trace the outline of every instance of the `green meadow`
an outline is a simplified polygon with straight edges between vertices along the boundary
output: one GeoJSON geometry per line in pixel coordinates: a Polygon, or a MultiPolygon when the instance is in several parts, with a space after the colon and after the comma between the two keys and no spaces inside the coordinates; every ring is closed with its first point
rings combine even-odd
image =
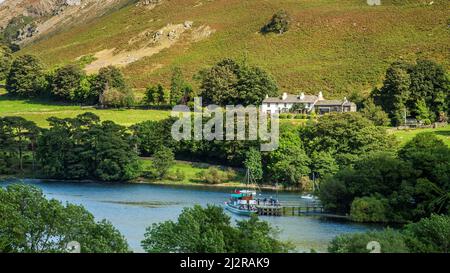
{"type": "Polygon", "coordinates": [[[447,126],[434,129],[431,128],[427,129],[417,129],[401,130],[391,131],[391,133],[395,135],[398,140],[400,141],[401,145],[403,145],[412,139],[419,133],[426,132],[430,132],[434,134],[439,138],[442,139],[450,148],[450,125],[447,125],[447,126]]]}

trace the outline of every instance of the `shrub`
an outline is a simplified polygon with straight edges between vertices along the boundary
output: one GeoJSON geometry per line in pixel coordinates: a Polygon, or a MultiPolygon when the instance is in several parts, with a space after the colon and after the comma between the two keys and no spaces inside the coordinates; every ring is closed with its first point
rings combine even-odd
{"type": "Polygon", "coordinates": [[[405,238],[406,243],[412,252],[421,253],[450,253],[450,216],[440,215],[433,215],[429,218],[425,218],[416,223],[410,224],[405,228],[405,238]]]}
{"type": "Polygon", "coordinates": [[[272,32],[280,34],[282,34],[287,31],[288,31],[291,19],[285,10],[279,10],[278,12],[274,14],[269,23],[262,28],[261,31],[263,33],[267,33],[272,32]]]}
{"type": "Polygon", "coordinates": [[[391,229],[387,229],[381,232],[375,232],[373,231],[364,233],[348,234],[341,235],[334,238],[329,245],[328,251],[332,253],[368,253],[371,251],[368,247],[368,243],[374,241],[378,242],[380,245],[380,251],[383,253],[408,253],[409,250],[405,243],[404,236],[399,232],[391,229]]]}
{"type": "Polygon", "coordinates": [[[234,178],[236,177],[236,173],[231,169],[229,169],[225,171],[222,170],[217,167],[209,167],[207,170],[203,171],[198,174],[199,179],[209,184],[220,184],[228,182],[234,178]]]}
{"type": "Polygon", "coordinates": [[[350,214],[353,221],[362,222],[387,222],[386,211],[386,200],[383,200],[376,197],[363,197],[361,198],[355,198],[351,206],[350,214]]]}

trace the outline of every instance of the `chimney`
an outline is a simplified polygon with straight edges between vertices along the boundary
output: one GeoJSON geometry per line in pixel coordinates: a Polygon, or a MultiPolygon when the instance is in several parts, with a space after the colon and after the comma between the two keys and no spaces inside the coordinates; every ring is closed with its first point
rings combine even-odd
{"type": "Polygon", "coordinates": [[[267,100],[269,97],[269,95],[267,93],[265,97],[267,100]]]}
{"type": "Polygon", "coordinates": [[[305,94],[302,92],[299,97],[300,100],[303,100],[305,98],[305,94]]]}
{"type": "Polygon", "coordinates": [[[344,101],[345,103],[348,102],[347,97],[344,97],[344,101]]]}
{"type": "Polygon", "coordinates": [[[323,94],[321,90],[318,95],[318,100],[324,100],[323,94]]]}
{"type": "Polygon", "coordinates": [[[286,100],[287,98],[287,94],[285,91],[282,96],[282,100],[286,100]]]}

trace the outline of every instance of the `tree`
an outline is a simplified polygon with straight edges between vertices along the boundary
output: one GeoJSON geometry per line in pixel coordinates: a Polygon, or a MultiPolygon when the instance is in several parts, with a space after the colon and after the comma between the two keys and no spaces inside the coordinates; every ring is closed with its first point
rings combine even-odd
{"type": "Polygon", "coordinates": [[[279,182],[286,186],[298,186],[301,178],[310,174],[309,164],[310,166],[310,160],[306,154],[301,141],[296,130],[285,127],[281,127],[279,148],[269,154],[268,164],[267,166],[268,176],[271,180],[279,182]]]}
{"type": "Polygon", "coordinates": [[[350,215],[353,221],[360,222],[386,222],[387,220],[386,212],[387,206],[387,199],[378,198],[374,196],[369,197],[363,197],[354,199],[351,205],[350,215]]]}
{"type": "Polygon", "coordinates": [[[412,252],[419,253],[450,253],[450,216],[446,215],[439,215],[433,214],[431,217],[422,219],[418,222],[407,225],[404,232],[406,236],[405,237],[406,244],[412,252]]]}
{"type": "Polygon", "coordinates": [[[94,216],[81,206],[70,204],[63,205],[55,199],[47,200],[40,189],[32,186],[17,184],[8,186],[6,189],[0,188],[0,231],[0,252],[42,253],[55,252],[67,252],[67,244],[72,241],[79,242],[82,253],[95,252],[128,252],[128,246],[124,237],[108,221],[95,222],[94,216]]]}
{"type": "Polygon", "coordinates": [[[174,154],[171,149],[167,148],[163,146],[160,146],[156,152],[154,154],[152,160],[152,164],[153,172],[157,178],[164,178],[170,168],[174,163],[174,154]]]}
{"type": "Polygon", "coordinates": [[[425,124],[427,125],[431,124],[432,120],[435,120],[434,114],[431,113],[424,99],[421,99],[417,101],[415,105],[415,110],[417,115],[416,118],[421,121],[425,124]]]}
{"type": "Polygon", "coordinates": [[[421,110],[419,109],[420,105],[419,101],[423,101],[430,110],[433,116],[432,122],[438,116],[440,112],[444,112],[448,110],[446,101],[447,97],[450,92],[450,81],[446,74],[444,67],[430,60],[419,59],[416,65],[411,68],[410,73],[411,82],[410,89],[411,95],[408,104],[414,114],[420,115],[421,110]]]}
{"type": "Polygon", "coordinates": [[[127,89],[121,90],[116,88],[112,88],[108,87],[100,96],[99,100],[100,104],[104,107],[112,107],[116,108],[125,107],[130,107],[133,105],[134,101],[134,95],[131,89],[127,89]]]}
{"type": "MultiPolygon", "coordinates": [[[[319,190],[319,195],[321,200],[325,207],[331,210],[342,213],[346,213],[350,212],[351,206],[356,198],[369,197],[376,196],[378,200],[384,198],[388,200],[384,205],[386,208],[386,221],[403,222],[412,219],[415,204],[410,201],[413,197],[411,189],[414,183],[414,171],[409,164],[393,156],[391,153],[373,153],[360,159],[351,167],[340,170],[335,176],[328,178],[321,182],[319,190]]],[[[364,199],[354,205],[362,205],[354,208],[359,210],[367,200],[364,199]]]]}
{"type": "Polygon", "coordinates": [[[12,60],[12,53],[10,49],[7,46],[0,44],[0,81],[1,81],[5,80],[9,72],[12,60]]]}
{"type": "Polygon", "coordinates": [[[115,90],[113,92],[117,91],[125,94],[129,94],[130,90],[125,81],[122,73],[119,69],[113,66],[108,66],[100,69],[98,75],[92,80],[91,85],[91,89],[92,95],[96,97],[98,101],[103,93],[108,90],[115,90]]]}
{"type": "Polygon", "coordinates": [[[325,177],[334,175],[339,169],[339,167],[336,162],[331,153],[327,152],[320,151],[318,152],[314,151],[311,155],[311,163],[310,168],[312,173],[314,174],[315,178],[323,178],[325,177]]]}
{"type": "Polygon", "coordinates": [[[75,100],[77,93],[82,93],[78,90],[82,88],[82,80],[86,77],[85,73],[79,66],[75,65],[67,65],[63,67],[58,69],[57,69],[52,79],[51,88],[51,93],[55,96],[60,99],[67,100],[65,101],[75,100]]]}
{"type": "Polygon", "coordinates": [[[38,140],[37,158],[40,164],[43,174],[52,178],[77,179],[94,179],[104,181],[125,181],[135,178],[140,172],[140,167],[136,150],[135,148],[136,142],[134,138],[125,127],[116,124],[110,121],[100,122],[99,117],[91,113],[87,112],[72,119],[70,118],[65,119],[49,118],[50,128],[44,131],[42,135],[38,140]]]}
{"type": "Polygon", "coordinates": [[[274,96],[277,94],[278,88],[274,80],[264,71],[257,67],[251,66],[245,63],[240,64],[230,59],[224,59],[208,70],[202,71],[198,76],[201,82],[200,87],[200,93],[205,103],[210,104],[216,104],[221,106],[242,104],[243,105],[260,105],[267,95],[274,96]]]}
{"type": "Polygon", "coordinates": [[[262,33],[266,33],[273,32],[275,33],[282,34],[287,31],[288,31],[291,19],[285,10],[280,10],[274,14],[271,19],[269,23],[262,28],[262,33]]]}
{"type": "Polygon", "coordinates": [[[144,156],[153,156],[158,149],[163,146],[171,149],[176,151],[178,144],[171,135],[171,128],[174,121],[173,117],[159,121],[152,121],[150,120],[139,123],[131,127],[132,131],[138,142],[138,146],[140,154],[144,156]]]}
{"type": "MultiPolygon", "coordinates": [[[[3,161],[3,172],[11,172],[13,168],[11,160],[17,159],[17,164],[20,171],[24,171],[23,161],[26,153],[30,152],[32,153],[33,167],[34,167],[35,152],[37,139],[40,130],[33,121],[28,121],[21,117],[8,117],[0,118],[0,161],[3,161]]],[[[0,165],[0,171],[2,169],[0,165]]]]}
{"type": "Polygon", "coordinates": [[[285,252],[292,249],[290,245],[279,241],[275,239],[276,231],[265,222],[261,221],[256,218],[252,218],[247,221],[238,221],[237,227],[233,227],[230,222],[230,217],[225,213],[221,207],[209,205],[206,208],[196,205],[191,208],[185,208],[179,216],[177,222],[168,221],[153,225],[147,228],[144,239],[141,244],[145,251],[155,253],[161,252],[166,253],[170,252],[181,253],[260,253],[285,252]]]}
{"type": "Polygon", "coordinates": [[[450,209],[450,150],[444,142],[438,138],[432,133],[419,133],[399,151],[399,157],[405,161],[410,163],[415,171],[416,180],[414,200],[417,204],[416,210],[414,211],[416,219],[426,217],[434,213],[448,213],[450,209]]]}
{"type": "Polygon", "coordinates": [[[381,232],[373,231],[364,233],[346,234],[338,236],[333,239],[329,245],[328,250],[331,253],[369,253],[371,250],[367,248],[369,242],[373,242],[374,241],[380,243],[380,249],[379,249],[381,253],[409,253],[410,251],[407,246],[404,239],[403,235],[399,232],[391,229],[387,229],[381,232]]]}
{"type": "Polygon", "coordinates": [[[191,99],[192,91],[192,87],[189,85],[184,81],[182,72],[180,68],[179,67],[175,67],[172,72],[171,84],[170,89],[170,104],[172,105],[181,104],[179,103],[185,104],[191,99]]]}
{"type": "Polygon", "coordinates": [[[389,126],[390,124],[390,120],[388,114],[384,112],[381,106],[377,106],[373,101],[373,99],[368,99],[364,104],[362,109],[361,112],[362,116],[370,120],[377,126],[389,126]]]}
{"type": "Polygon", "coordinates": [[[383,83],[383,87],[372,95],[374,98],[376,104],[381,105],[384,111],[388,114],[392,121],[393,125],[399,126],[404,123],[404,117],[407,107],[406,103],[408,102],[410,95],[411,76],[408,72],[410,66],[403,63],[395,62],[387,69],[385,79],[383,83]]]}
{"type": "Polygon", "coordinates": [[[165,102],[165,94],[164,87],[160,84],[157,85],[148,87],[145,93],[144,102],[148,105],[163,105],[165,102]]]}
{"type": "Polygon", "coordinates": [[[330,114],[320,117],[318,123],[313,126],[306,126],[300,130],[300,134],[308,154],[312,154],[315,151],[319,151],[328,152],[332,154],[339,166],[345,166],[353,164],[360,156],[376,151],[392,150],[395,145],[395,139],[387,134],[385,129],[375,126],[371,121],[364,117],[359,113],[342,113],[330,114]]]}
{"type": "Polygon", "coordinates": [[[30,55],[24,55],[16,58],[13,62],[10,70],[6,80],[6,88],[9,93],[20,96],[25,97],[33,97],[37,95],[42,91],[46,84],[42,66],[38,59],[30,55]]]}
{"type": "Polygon", "coordinates": [[[249,172],[250,177],[257,183],[261,183],[263,176],[263,169],[262,164],[261,153],[252,147],[247,153],[246,159],[244,163],[244,165],[249,172]]]}

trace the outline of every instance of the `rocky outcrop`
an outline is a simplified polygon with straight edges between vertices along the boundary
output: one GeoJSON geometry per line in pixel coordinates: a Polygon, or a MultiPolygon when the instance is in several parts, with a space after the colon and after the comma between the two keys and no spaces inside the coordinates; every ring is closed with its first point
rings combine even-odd
{"type": "Polygon", "coordinates": [[[22,43],[32,39],[38,35],[44,34],[56,29],[61,26],[65,26],[78,24],[95,17],[101,16],[107,10],[112,6],[127,0],[5,0],[0,5],[0,29],[6,28],[12,19],[22,16],[32,19],[33,24],[28,25],[23,28],[18,30],[18,38],[16,42],[22,43]]]}

